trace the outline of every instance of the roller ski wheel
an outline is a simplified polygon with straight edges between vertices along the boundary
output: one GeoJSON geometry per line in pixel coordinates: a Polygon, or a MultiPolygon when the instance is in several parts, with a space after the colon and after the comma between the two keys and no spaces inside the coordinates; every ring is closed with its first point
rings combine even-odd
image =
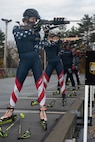
{"type": "Polygon", "coordinates": [[[45,132],[47,129],[47,121],[46,121],[43,119],[41,119],[40,122],[43,129],[45,132]]]}
{"type": "Polygon", "coordinates": [[[2,127],[0,125],[0,137],[4,138],[8,137],[8,133],[6,131],[4,132],[2,131],[2,127]]]}
{"type": "Polygon", "coordinates": [[[73,96],[77,96],[76,90],[73,90],[72,94],[73,96]]]}
{"type": "Polygon", "coordinates": [[[0,120],[0,125],[6,124],[9,123],[16,121],[17,117],[18,116],[13,114],[12,116],[7,118],[1,119],[0,120]]]}
{"type": "Polygon", "coordinates": [[[53,95],[60,95],[60,91],[59,90],[55,90],[57,91],[53,92],[53,95]]]}
{"type": "Polygon", "coordinates": [[[34,106],[39,104],[39,102],[37,101],[31,101],[31,106],[34,106]]]}

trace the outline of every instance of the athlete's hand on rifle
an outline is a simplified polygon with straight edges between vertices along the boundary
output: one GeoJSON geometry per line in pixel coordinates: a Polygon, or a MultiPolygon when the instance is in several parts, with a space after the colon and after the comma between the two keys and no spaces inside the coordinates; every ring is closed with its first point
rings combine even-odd
{"type": "Polygon", "coordinates": [[[59,45],[60,45],[64,42],[63,41],[59,39],[56,43],[59,45]]]}

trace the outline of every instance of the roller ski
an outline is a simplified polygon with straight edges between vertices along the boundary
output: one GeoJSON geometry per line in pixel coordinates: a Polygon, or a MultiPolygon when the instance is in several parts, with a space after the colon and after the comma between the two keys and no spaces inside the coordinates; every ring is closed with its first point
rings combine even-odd
{"type": "Polygon", "coordinates": [[[0,118],[0,125],[8,123],[12,122],[11,123],[5,130],[4,132],[1,126],[0,127],[0,137],[4,138],[8,137],[8,130],[11,129],[12,125],[13,127],[14,125],[17,121],[17,115],[14,115],[13,112],[14,109],[12,108],[8,108],[7,112],[0,118]]]}
{"type": "Polygon", "coordinates": [[[46,106],[49,107],[53,107],[56,101],[57,100],[53,100],[46,106]]]}
{"type": "Polygon", "coordinates": [[[10,124],[4,131],[1,126],[0,129],[0,137],[5,138],[7,138],[9,134],[8,132],[19,120],[19,137],[16,139],[26,139],[30,138],[31,134],[30,129],[25,131],[22,135],[21,133],[22,127],[21,122],[22,118],[23,120],[25,116],[23,113],[20,113],[19,119],[18,119],[10,124]]]}
{"type": "Polygon", "coordinates": [[[26,139],[30,138],[31,134],[30,130],[26,130],[19,138],[18,136],[18,140],[25,139],[26,139]]]}
{"type": "Polygon", "coordinates": [[[57,89],[54,93],[53,91],[53,95],[60,95],[60,89],[57,89]]]}
{"type": "Polygon", "coordinates": [[[8,108],[7,112],[4,114],[5,115],[1,117],[0,120],[0,125],[2,125],[8,123],[13,122],[17,119],[17,115],[14,115],[13,112],[14,109],[12,108],[8,108]]]}
{"type": "Polygon", "coordinates": [[[40,110],[40,123],[44,131],[48,130],[47,129],[47,122],[46,109],[45,107],[41,107],[40,110]]]}
{"type": "Polygon", "coordinates": [[[70,97],[77,96],[77,93],[75,89],[73,89],[71,93],[70,91],[67,95],[67,97],[70,97]]]}
{"type": "Polygon", "coordinates": [[[0,137],[4,138],[8,137],[8,133],[5,131],[6,132],[3,131],[1,125],[0,128],[0,137]]]}
{"type": "Polygon", "coordinates": [[[0,125],[1,125],[13,122],[14,121],[17,119],[17,115],[12,115],[12,116],[7,118],[1,119],[0,120],[0,125]]]}
{"type": "Polygon", "coordinates": [[[39,104],[39,102],[37,101],[31,101],[31,106],[34,106],[39,104]]]}

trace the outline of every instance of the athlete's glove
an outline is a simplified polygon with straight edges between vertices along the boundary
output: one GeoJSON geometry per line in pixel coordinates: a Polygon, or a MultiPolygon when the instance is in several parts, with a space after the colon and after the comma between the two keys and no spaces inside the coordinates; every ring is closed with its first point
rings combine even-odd
{"type": "Polygon", "coordinates": [[[57,42],[58,42],[58,45],[61,45],[63,41],[59,39],[57,42]]]}
{"type": "Polygon", "coordinates": [[[73,65],[72,66],[72,70],[75,70],[76,67],[73,65]]]}

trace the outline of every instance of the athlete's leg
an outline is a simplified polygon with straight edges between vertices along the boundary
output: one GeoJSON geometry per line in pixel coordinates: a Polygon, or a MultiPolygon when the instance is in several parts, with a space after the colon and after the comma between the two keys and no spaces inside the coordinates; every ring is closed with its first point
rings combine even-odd
{"type": "Polygon", "coordinates": [[[72,86],[72,89],[73,95],[77,96],[76,95],[76,91],[75,82],[73,76],[73,74],[71,68],[68,69],[68,74],[70,78],[72,86]]]}
{"type": "Polygon", "coordinates": [[[77,85],[80,85],[80,82],[79,71],[80,70],[76,69],[74,70],[77,81],[77,85]]]}
{"type": "Polygon", "coordinates": [[[69,78],[68,74],[67,73],[66,78],[66,82],[65,80],[66,86],[69,78]]]}
{"type": "Polygon", "coordinates": [[[47,85],[49,81],[54,68],[54,64],[53,66],[52,62],[48,62],[46,69],[43,75],[44,85],[45,88],[47,88],[47,85]]]}
{"type": "Polygon", "coordinates": [[[60,85],[61,94],[65,94],[65,87],[64,74],[63,66],[61,61],[60,60],[56,62],[56,70],[58,77],[58,81],[60,85]]]}
{"type": "Polygon", "coordinates": [[[75,88],[75,82],[73,76],[72,69],[70,68],[69,67],[67,73],[71,81],[72,87],[75,88]]]}
{"type": "Polygon", "coordinates": [[[23,61],[20,61],[19,65],[18,66],[16,75],[14,89],[10,97],[10,101],[8,107],[8,111],[0,118],[2,119],[10,117],[12,114],[17,101],[19,96],[19,92],[20,92],[24,81],[26,77],[29,70],[29,69],[23,61]]]}
{"type": "Polygon", "coordinates": [[[58,81],[60,85],[60,88],[62,96],[62,100],[63,104],[65,103],[66,99],[66,93],[65,95],[66,92],[65,87],[64,74],[63,67],[61,61],[57,62],[56,66],[56,70],[58,77],[58,81]]]}
{"type": "MultiPolygon", "coordinates": [[[[61,82],[59,82],[59,80],[61,80],[64,81],[64,70],[63,70],[63,65],[62,65],[62,62],[60,60],[57,62],[55,69],[56,69],[57,75],[58,75],[58,84],[57,84],[57,90],[53,94],[56,95],[56,94],[60,94],[61,91],[61,94],[62,94],[62,89],[64,85],[64,88],[65,88],[65,82],[63,83],[63,86],[61,86],[61,82]],[[60,76],[63,75],[63,79],[60,79],[60,76]]],[[[63,93],[63,94],[65,94],[63,93]]],[[[64,92],[64,91],[63,91],[64,92]]]]}
{"type": "Polygon", "coordinates": [[[46,97],[44,85],[43,81],[42,70],[42,66],[40,58],[37,56],[35,59],[32,69],[33,75],[34,75],[35,83],[36,87],[38,91],[38,100],[40,107],[40,117],[41,121],[44,120],[42,121],[47,121],[47,118],[45,110],[46,112],[46,97]]]}

